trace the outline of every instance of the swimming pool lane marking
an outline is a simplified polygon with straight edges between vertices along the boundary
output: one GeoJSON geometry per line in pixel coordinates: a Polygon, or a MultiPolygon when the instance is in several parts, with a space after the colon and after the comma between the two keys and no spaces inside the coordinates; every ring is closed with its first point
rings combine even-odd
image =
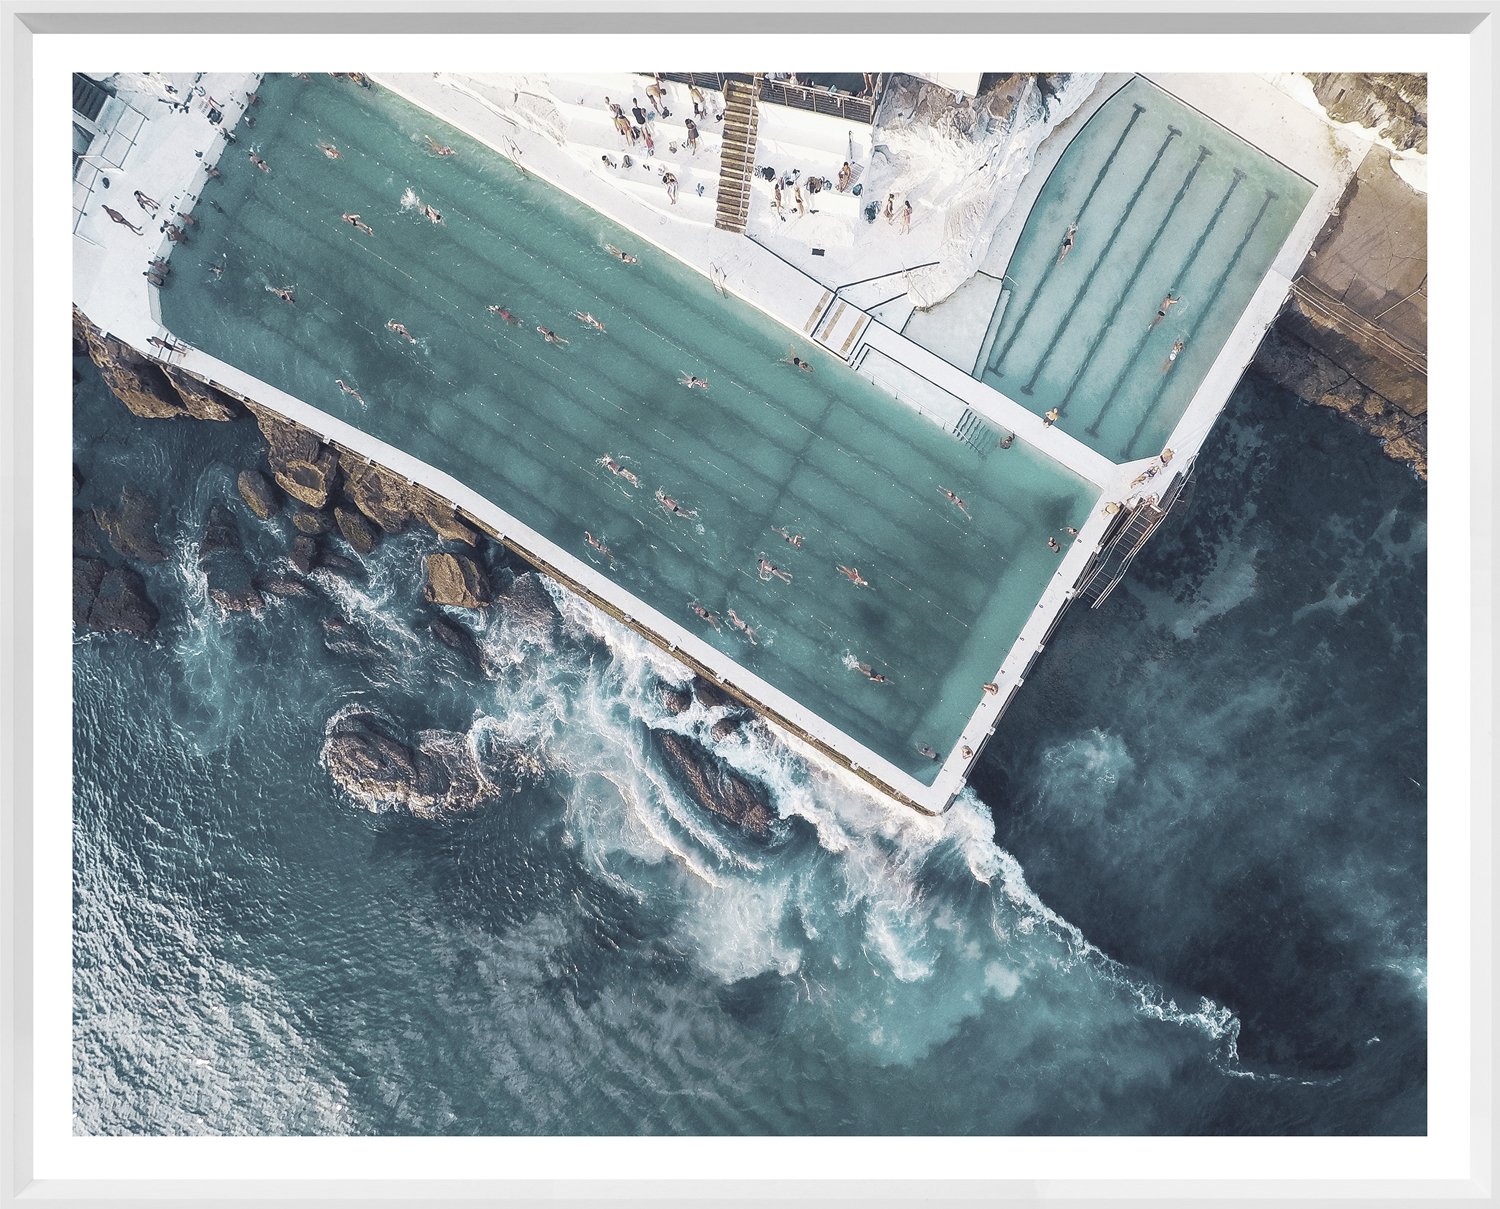
{"type": "MultiPolygon", "coordinates": [[[[998,356],[988,366],[997,377],[1003,377],[1000,367],[1029,319],[1035,305],[1055,270],[1060,267],[1055,258],[1050,258],[1044,268],[1042,279],[1031,293],[1025,306],[1018,318],[1016,325],[1009,334],[998,356]]],[[[1095,177],[1090,189],[1075,216],[1075,220],[1080,226],[1100,186],[1108,173],[1132,128],[1145,110],[1143,106],[1133,102],[1131,115],[1103,165],[1095,177]]]]}
{"type": "MultiPolygon", "coordinates": [[[[1205,314],[1216,303],[1234,269],[1237,265],[1255,232],[1273,201],[1279,199],[1279,194],[1267,189],[1260,207],[1233,254],[1227,262],[1209,293],[1203,309],[1205,314]]],[[[1125,448],[1128,452],[1139,438],[1147,422],[1156,411],[1156,402],[1168,387],[1165,382],[1158,391],[1152,405],[1145,410],[1125,448]]]]}
{"type": "MultiPolygon", "coordinates": [[[[1145,174],[1137,186],[1107,239],[1100,255],[1095,262],[1096,267],[1107,259],[1117,238],[1154,175],[1172,141],[1183,133],[1178,128],[1169,125],[1167,134],[1145,174]]],[[[1092,276],[1085,276],[1077,289],[1069,306],[1064,309],[1049,341],[1043,350],[1030,379],[1021,389],[1024,394],[1031,395],[1045,366],[1050,359],[1063,333],[1076,315],[1079,304],[1092,283],[1092,276]]]]}
{"type": "MultiPolygon", "coordinates": [[[[1183,281],[1194,266],[1208,239],[1216,227],[1231,198],[1246,175],[1243,169],[1234,167],[1232,181],[1221,198],[1208,223],[1172,277],[1174,281],[1183,281]]],[[[1096,438],[1099,434],[1099,428],[1114,403],[1127,374],[1138,361],[1145,346],[1150,339],[1153,329],[1148,328],[1138,338],[1129,358],[1123,361],[1111,387],[1096,417],[1084,431],[1096,438]]]]}
{"type": "MultiPolygon", "coordinates": [[[[1212,154],[1206,146],[1200,145],[1199,153],[1149,240],[1144,244],[1138,257],[1108,312],[1117,323],[1122,320],[1120,309],[1135,286],[1147,261],[1155,249],[1180,204],[1190,189],[1203,163],[1212,154]]],[[[1058,406],[1067,406],[1073,394],[1111,329],[1110,323],[1100,323],[1084,357],[1076,368],[1058,406]]]]}

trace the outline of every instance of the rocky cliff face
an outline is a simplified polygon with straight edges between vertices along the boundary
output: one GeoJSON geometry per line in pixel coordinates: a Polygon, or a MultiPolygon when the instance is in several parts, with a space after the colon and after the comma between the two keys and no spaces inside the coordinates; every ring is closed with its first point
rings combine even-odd
{"type": "Polygon", "coordinates": [[[1427,146],[1427,77],[1423,74],[1397,73],[1303,73],[1312,84],[1317,97],[1330,117],[1339,122],[1353,122],[1372,130],[1399,150],[1415,150],[1426,153],[1427,146]]]}

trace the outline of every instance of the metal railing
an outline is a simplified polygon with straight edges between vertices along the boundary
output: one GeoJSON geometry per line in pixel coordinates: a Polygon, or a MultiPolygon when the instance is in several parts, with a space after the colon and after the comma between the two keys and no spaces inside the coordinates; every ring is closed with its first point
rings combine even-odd
{"type": "MultiPolygon", "coordinates": [[[[847,93],[830,92],[827,88],[816,88],[763,78],[759,87],[759,100],[865,124],[872,124],[884,79],[882,75],[874,97],[857,96],[847,93]]],[[[729,80],[753,85],[754,73],[684,73],[662,72],[662,77],[667,80],[722,92],[729,80]]],[[[636,73],[649,76],[654,73],[636,73]]]]}

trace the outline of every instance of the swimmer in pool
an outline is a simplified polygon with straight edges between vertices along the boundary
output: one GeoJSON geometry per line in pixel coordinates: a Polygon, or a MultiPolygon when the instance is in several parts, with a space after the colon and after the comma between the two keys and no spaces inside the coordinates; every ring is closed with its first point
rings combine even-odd
{"type": "Polygon", "coordinates": [[[1067,231],[1060,247],[1056,263],[1060,265],[1074,246],[1077,229],[1077,224],[1074,222],[1069,224],[1067,231]]]}
{"type": "Polygon", "coordinates": [[[374,235],[373,229],[363,222],[361,216],[356,213],[342,213],[341,219],[353,226],[358,230],[368,235],[374,235]]]}
{"type": "Polygon", "coordinates": [[[591,313],[582,311],[574,311],[574,317],[593,328],[601,333],[607,332],[604,324],[594,317],[591,313]]]}
{"type": "Polygon", "coordinates": [[[691,602],[690,607],[695,614],[702,620],[713,626],[717,632],[721,629],[720,623],[718,617],[713,613],[705,609],[702,605],[697,602],[691,602]]]}
{"type": "Polygon", "coordinates": [[[451,156],[455,153],[453,148],[443,145],[439,143],[429,135],[423,135],[431,152],[441,157],[451,156]]]}
{"type": "Polygon", "coordinates": [[[631,264],[637,263],[637,257],[632,254],[625,252],[610,244],[606,244],[605,247],[607,252],[624,263],[631,264]]]}
{"type": "Polygon", "coordinates": [[[271,170],[269,164],[252,149],[248,156],[251,163],[264,173],[270,173],[271,170]]]}
{"type": "Polygon", "coordinates": [[[1184,347],[1185,343],[1184,339],[1179,337],[1174,343],[1167,357],[1162,366],[1162,373],[1166,373],[1171,369],[1184,347]]]}
{"type": "Polygon", "coordinates": [[[758,645],[758,640],[755,629],[738,616],[733,608],[729,608],[726,615],[731,625],[736,629],[743,633],[752,645],[758,645]]]}
{"type": "Polygon", "coordinates": [[[486,308],[489,313],[497,315],[508,323],[519,326],[523,325],[523,321],[514,316],[508,309],[498,305],[491,305],[486,308]]]}
{"type": "Polygon", "coordinates": [[[441,214],[436,208],[429,204],[423,204],[420,208],[420,212],[434,224],[443,224],[443,219],[441,214]]]}
{"type": "Polygon", "coordinates": [[[790,533],[785,527],[779,526],[773,526],[771,531],[779,535],[782,539],[795,548],[801,548],[805,540],[804,535],[790,533]]]}
{"type": "Polygon", "coordinates": [[[883,674],[877,672],[868,664],[861,662],[855,662],[855,669],[862,673],[869,681],[877,683],[883,683],[887,681],[887,677],[883,674]]]}
{"type": "Polygon", "coordinates": [[[789,347],[787,356],[781,359],[781,363],[788,364],[798,369],[803,372],[813,372],[813,366],[795,354],[793,350],[789,347]]]}
{"type": "Polygon", "coordinates": [[[948,488],[939,485],[938,490],[968,518],[972,520],[965,501],[948,488]]]}
{"type": "Polygon", "coordinates": [[[678,383],[690,388],[700,388],[706,390],[710,389],[707,381],[694,376],[683,373],[679,375],[678,383]]]}
{"type": "Polygon", "coordinates": [[[1171,308],[1182,301],[1180,297],[1169,292],[1167,296],[1163,299],[1150,326],[1152,330],[1162,322],[1171,308]]]}
{"type": "Polygon", "coordinates": [[[294,287],[285,286],[279,287],[274,287],[267,284],[266,290],[274,294],[283,301],[290,304],[295,304],[294,287]]]}
{"type": "Polygon", "coordinates": [[[333,144],[325,142],[316,143],[318,148],[328,159],[335,160],[342,158],[341,154],[333,144]]]}
{"type": "Polygon", "coordinates": [[[548,343],[556,345],[565,345],[569,342],[544,326],[538,325],[536,330],[548,343]]]}
{"type": "Polygon", "coordinates": [[[615,560],[613,554],[605,544],[599,539],[594,537],[589,531],[585,531],[584,536],[586,543],[592,548],[601,554],[613,565],[615,560]]]}
{"type": "Polygon", "coordinates": [[[864,579],[857,569],[849,566],[839,565],[837,569],[857,587],[869,587],[868,581],[864,579]]]}
{"type": "Polygon", "coordinates": [[[409,332],[404,325],[394,320],[389,320],[386,325],[387,329],[397,334],[410,343],[416,344],[416,340],[409,332]]]}
{"type": "Polygon", "coordinates": [[[758,573],[760,580],[768,582],[773,576],[788,584],[793,580],[791,574],[768,560],[763,553],[758,557],[758,573]]]}
{"type": "Polygon", "coordinates": [[[633,472],[613,458],[611,454],[607,453],[595,461],[597,464],[609,470],[612,474],[623,479],[636,487],[640,486],[639,479],[633,472]]]}
{"type": "Polygon", "coordinates": [[[336,384],[344,394],[348,395],[354,398],[359,402],[361,406],[366,406],[365,401],[359,391],[345,382],[341,378],[336,380],[336,384]]]}
{"type": "Polygon", "coordinates": [[[672,496],[666,495],[662,488],[658,488],[655,494],[656,501],[670,514],[690,519],[694,518],[698,515],[696,511],[686,509],[677,501],[672,496]]]}

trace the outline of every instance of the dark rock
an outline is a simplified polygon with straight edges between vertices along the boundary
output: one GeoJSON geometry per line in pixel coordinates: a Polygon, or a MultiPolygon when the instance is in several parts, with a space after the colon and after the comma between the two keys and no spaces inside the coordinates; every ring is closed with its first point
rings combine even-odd
{"type": "Polygon", "coordinates": [[[335,573],[351,578],[364,578],[364,569],[361,564],[354,560],[332,551],[326,551],[322,553],[319,565],[335,573]]]}
{"type": "Polygon", "coordinates": [[[234,420],[244,413],[239,403],[215,387],[200,381],[183,371],[165,367],[164,373],[188,413],[196,419],[222,422],[234,420]]]}
{"type": "Polygon", "coordinates": [[[1391,73],[1304,73],[1312,84],[1315,95],[1330,117],[1337,122],[1352,122],[1377,132],[1402,150],[1415,149],[1425,152],[1427,137],[1427,79],[1425,74],[1391,73]]]}
{"type": "Polygon", "coordinates": [[[310,597],[315,594],[304,584],[298,581],[290,579],[273,577],[262,581],[257,585],[263,593],[283,597],[310,597]]]}
{"type": "Polygon", "coordinates": [[[419,732],[414,742],[392,733],[394,728],[369,713],[355,713],[338,719],[331,725],[322,750],[322,760],[335,782],[367,806],[400,805],[418,815],[429,817],[472,808],[539,774],[540,764],[520,750],[499,753],[498,769],[480,767],[464,734],[437,730],[419,732]],[[503,772],[502,782],[491,778],[503,772]]]}
{"type": "Polygon", "coordinates": [[[73,466],[73,491],[75,495],[77,494],[83,484],[84,480],[82,473],[76,463],[73,466]]]}
{"type": "Polygon", "coordinates": [[[442,643],[477,665],[483,666],[483,657],[475,638],[467,629],[445,618],[437,617],[430,621],[431,633],[442,643]]]}
{"type": "Polygon", "coordinates": [[[153,630],[159,619],[159,613],[147,595],[145,584],[139,573],[128,567],[111,568],[97,559],[74,558],[74,625],[104,632],[121,632],[142,638],[153,630]]]}
{"type": "Polygon", "coordinates": [[[426,558],[426,597],[431,603],[468,608],[486,608],[494,599],[489,583],[481,568],[472,560],[464,556],[438,552],[426,558]]]}
{"type": "Polygon", "coordinates": [[[376,532],[359,512],[340,505],[334,508],[334,519],[340,533],[355,551],[361,554],[369,554],[374,550],[376,543],[376,532]]]}
{"type": "Polygon", "coordinates": [[[204,533],[199,546],[199,561],[200,567],[215,554],[222,551],[239,551],[241,547],[241,538],[232,513],[224,504],[216,502],[211,506],[205,525],[204,533]]]}
{"type": "Polygon", "coordinates": [[[333,518],[325,511],[315,511],[302,509],[293,514],[292,523],[297,530],[303,533],[317,536],[330,532],[334,526],[333,518]]]}
{"type": "Polygon", "coordinates": [[[672,769],[701,808],[717,814],[739,827],[757,836],[768,836],[774,816],[762,796],[750,782],[736,773],[719,765],[711,753],[690,738],[668,731],[653,731],[652,734],[672,769]]]}
{"type": "Polygon", "coordinates": [[[716,686],[702,677],[694,675],[691,682],[691,688],[694,698],[706,709],[712,709],[732,704],[734,700],[716,686]]]}
{"type": "Polygon", "coordinates": [[[273,485],[260,471],[251,469],[240,472],[237,481],[238,489],[253,513],[262,520],[269,519],[280,510],[280,500],[273,485]]]}
{"type": "Polygon", "coordinates": [[[119,508],[97,506],[94,510],[94,518],[107,535],[115,548],[124,558],[149,563],[165,562],[167,555],[157,539],[155,529],[158,512],[156,502],[133,486],[127,486],[123,489],[119,508]]]}
{"type": "Polygon", "coordinates": [[[414,489],[402,476],[349,454],[345,454],[339,459],[344,475],[344,493],[357,510],[388,534],[401,533],[411,520],[414,489]]]}
{"type": "Polygon", "coordinates": [[[295,569],[302,574],[308,574],[319,562],[319,550],[317,541],[312,536],[300,535],[294,540],[289,558],[295,569]]]}
{"type": "Polygon", "coordinates": [[[692,696],[689,690],[682,688],[661,683],[659,690],[662,706],[670,715],[677,716],[683,714],[692,706],[692,696]]]}
{"type": "Polygon", "coordinates": [[[710,733],[713,740],[721,741],[738,733],[744,722],[744,718],[739,715],[727,715],[714,723],[710,733]]]}
{"type": "Polygon", "coordinates": [[[530,632],[535,642],[544,643],[550,641],[561,618],[556,604],[541,575],[531,570],[515,577],[503,594],[503,602],[507,615],[530,632]]]}
{"type": "Polygon", "coordinates": [[[103,578],[109,568],[107,564],[96,558],[74,556],[73,562],[73,621],[75,628],[87,627],[91,609],[103,578]]]}
{"type": "Polygon", "coordinates": [[[96,538],[97,531],[92,513],[88,510],[74,508],[73,513],[73,550],[75,554],[96,554],[101,551],[96,538]]]}
{"type": "Polygon", "coordinates": [[[238,588],[209,587],[209,596],[224,612],[234,612],[257,611],[265,607],[265,599],[252,583],[238,588]]]}

